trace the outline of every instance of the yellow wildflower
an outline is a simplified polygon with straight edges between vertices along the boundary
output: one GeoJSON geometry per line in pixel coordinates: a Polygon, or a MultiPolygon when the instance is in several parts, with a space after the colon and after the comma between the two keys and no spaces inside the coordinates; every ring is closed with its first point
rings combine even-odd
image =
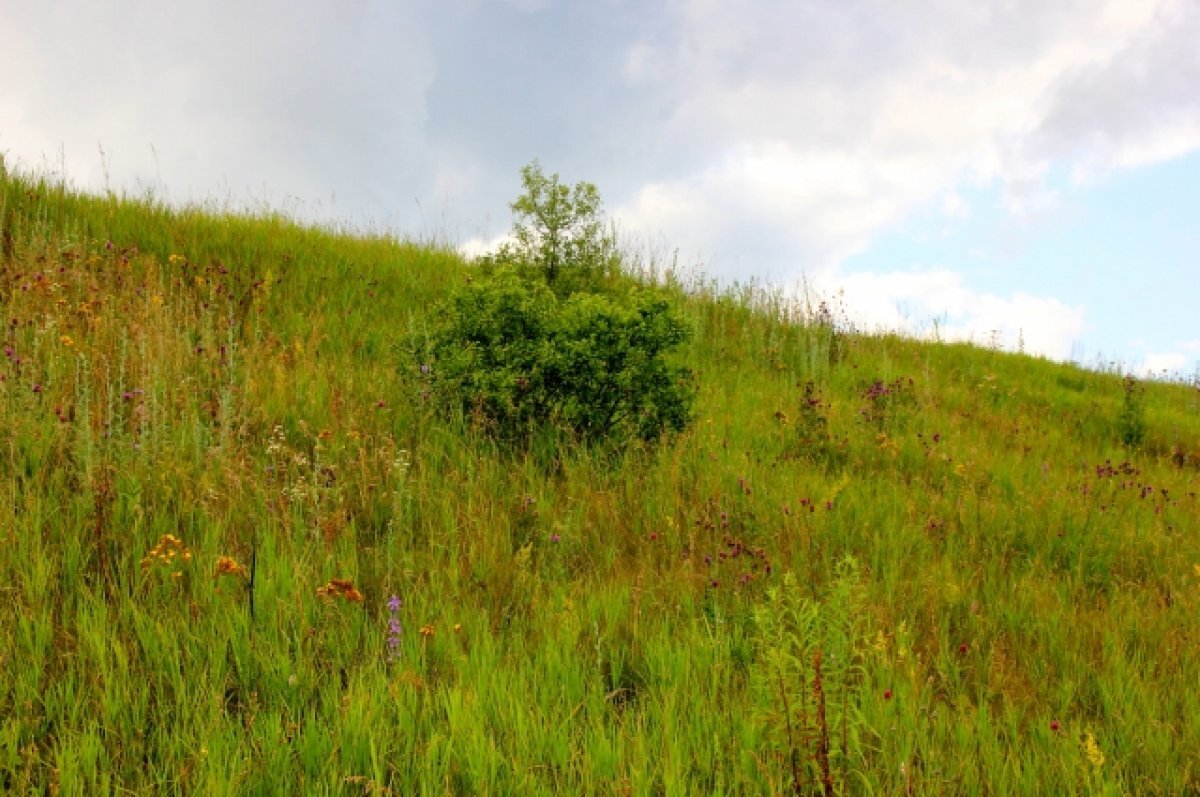
{"type": "Polygon", "coordinates": [[[1104,764],[1105,759],[1104,755],[1091,731],[1085,731],[1084,750],[1086,758],[1092,766],[1098,769],[1104,764]]]}
{"type": "Polygon", "coordinates": [[[174,562],[177,557],[185,561],[191,561],[192,553],[183,543],[180,539],[169,533],[161,536],[155,546],[148,551],[140,563],[143,570],[147,570],[157,563],[169,566],[174,562]]]}

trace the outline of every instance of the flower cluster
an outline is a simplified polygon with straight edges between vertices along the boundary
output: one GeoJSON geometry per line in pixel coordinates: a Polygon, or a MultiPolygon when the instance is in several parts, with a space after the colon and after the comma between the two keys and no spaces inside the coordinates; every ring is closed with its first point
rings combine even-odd
{"type": "Polygon", "coordinates": [[[364,602],[364,595],[357,589],[356,589],[351,581],[346,579],[331,579],[327,584],[317,589],[318,596],[331,599],[339,596],[349,602],[360,603],[364,602]]]}
{"type": "Polygon", "coordinates": [[[157,543],[142,559],[140,563],[141,567],[144,572],[157,564],[169,567],[178,562],[189,562],[192,558],[192,552],[184,545],[180,539],[169,533],[161,536],[157,543]]]}
{"type": "Polygon", "coordinates": [[[219,577],[223,575],[246,576],[247,574],[246,568],[231,557],[227,556],[222,556],[217,559],[214,577],[219,577]]]}

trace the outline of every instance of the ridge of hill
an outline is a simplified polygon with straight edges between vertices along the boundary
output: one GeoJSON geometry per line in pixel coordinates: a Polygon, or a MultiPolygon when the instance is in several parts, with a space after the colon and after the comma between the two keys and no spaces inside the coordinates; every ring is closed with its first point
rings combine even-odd
{"type": "Polygon", "coordinates": [[[299,226],[279,216],[235,216],[75,191],[0,168],[0,640],[0,791],[15,793],[380,794],[1179,794],[1200,791],[1200,389],[1186,384],[1144,383],[1003,351],[856,332],[821,308],[792,308],[766,291],[665,280],[694,334],[683,356],[697,377],[696,419],[686,432],[618,454],[567,446],[554,464],[508,452],[432,411],[401,345],[473,271],[457,254],[432,246],[299,226]]]}

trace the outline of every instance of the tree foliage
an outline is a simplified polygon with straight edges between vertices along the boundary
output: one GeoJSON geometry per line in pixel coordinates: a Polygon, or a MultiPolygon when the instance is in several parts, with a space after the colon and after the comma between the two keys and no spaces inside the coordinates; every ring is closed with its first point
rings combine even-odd
{"type": "Polygon", "coordinates": [[[502,246],[498,252],[483,259],[485,271],[504,266],[539,277],[561,297],[580,290],[594,290],[619,270],[620,260],[614,236],[603,218],[601,199],[596,185],[582,181],[571,187],[561,183],[558,174],[545,175],[536,160],[520,169],[524,193],[510,204],[513,215],[512,241],[502,246]]]}

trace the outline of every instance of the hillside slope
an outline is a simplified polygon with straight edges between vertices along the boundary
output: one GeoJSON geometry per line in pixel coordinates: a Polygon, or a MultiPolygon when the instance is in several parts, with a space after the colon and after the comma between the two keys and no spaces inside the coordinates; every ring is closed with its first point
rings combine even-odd
{"type": "Polygon", "coordinates": [[[576,447],[554,462],[510,454],[432,412],[403,347],[471,267],[438,247],[303,228],[277,217],[235,217],[76,192],[0,170],[0,591],[0,779],[0,791],[15,793],[376,794],[1178,794],[1200,791],[1200,395],[1192,385],[1138,383],[1024,356],[850,331],[824,313],[789,312],[764,292],[674,286],[695,335],[685,355],[698,380],[697,419],[686,433],[618,456],[576,447]]]}

